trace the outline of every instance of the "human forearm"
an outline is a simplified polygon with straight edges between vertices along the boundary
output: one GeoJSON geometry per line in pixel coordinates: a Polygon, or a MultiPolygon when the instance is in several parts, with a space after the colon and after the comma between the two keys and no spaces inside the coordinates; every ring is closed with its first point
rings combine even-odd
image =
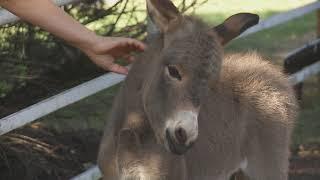
{"type": "Polygon", "coordinates": [[[15,14],[20,17],[20,18],[40,27],[45,30],[53,34],[58,37],[62,38],[70,44],[78,48],[82,49],[86,49],[93,45],[94,40],[95,42],[96,35],[66,14],[63,10],[53,4],[53,2],[49,0],[0,0],[0,6],[1,6],[15,14]]]}
{"type": "Polygon", "coordinates": [[[145,49],[145,45],[142,43],[136,40],[128,38],[112,37],[106,37],[98,36],[93,32],[89,30],[84,26],[75,20],[58,7],[54,5],[52,1],[48,0],[0,0],[0,6],[10,11],[18,16],[22,19],[40,27],[45,30],[66,41],[70,44],[80,49],[96,64],[104,69],[123,74],[127,74],[128,70],[126,68],[114,63],[115,59],[121,57],[126,58],[131,62],[134,58],[129,54],[133,51],[140,51],[145,49]]]}

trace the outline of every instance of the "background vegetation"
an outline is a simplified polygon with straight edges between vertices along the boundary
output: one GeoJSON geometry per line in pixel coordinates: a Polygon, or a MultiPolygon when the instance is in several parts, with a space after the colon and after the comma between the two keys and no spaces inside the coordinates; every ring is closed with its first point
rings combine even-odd
{"type": "MultiPolygon", "coordinates": [[[[42,81],[49,83],[52,79],[47,77],[48,73],[57,72],[55,78],[62,75],[65,80],[68,78],[77,77],[80,82],[82,78],[87,79],[90,73],[95,74],[100,71],[89,63],[81,52],[67,45],[61,40],[54,37],[48,33],[41,30],[37,27],[21,22],[17,23],[9,24],[0,28],[0,67],[2,71],[0,75],[0,97],[6,97],[12,90],[26,86],[27,83],[36,84],[42,81]],[[81,71],[86,73],[81,75],[81,71]],[[64,73],[69,72],[69,74],[64,73]]],[[[144,1],[140,0],[136,1],[126,0],[109,0],[105,1],[101,0],[87,0],[77,4],[65,6],[64,10],[87,27],[101,35],[108,36],[128,36],[133,38],[144,39],[146,28],[146,18],[144,1]]],[[[177,4],[183,12],[186,11],[190,12],[205,2],[207,0],[182,0],[177,2],[177,4]]],[[[55,90],[54,87],[47,87],[50,91],[55,90]]]]}

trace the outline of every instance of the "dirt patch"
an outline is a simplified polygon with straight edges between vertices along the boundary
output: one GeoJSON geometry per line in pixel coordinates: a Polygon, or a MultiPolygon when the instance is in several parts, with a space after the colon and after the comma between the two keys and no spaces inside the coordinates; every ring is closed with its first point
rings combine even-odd
{"type": "MultiPolygon", "coordinates": [[[[36,123],[30,126],[27,126],[22,129],[16,130],[0,137],[0,179],[21,180],[61,180],[68,179],[82,172],[89,167],[95,164],[98,147],[101,134],[94,129],[59,133],[51,129],[45,128],[40,123],[36,123]]],[[[302,145],[298,148],[292,151],[292,157],[290,161],[290,180],[320,180],[320,144],[310,144],[308,145],[302,145]]]]}
{"type": "Polygon", "coordinates": [[[289,180],[319,180],[320,178],[320,157],[308,157],[310,158],[302,157],[295,157],[290,160],[290,176],[289,180]]]}
{"type": "Polygon", "coordinates": [[[309,144],[305,145],[301,145],[296,149],[292,151],[292,156],[290,160],[290,173],[291,177],[290,180],[319,180],[320,178],[320,144],[309,144]]]}
{"type": "Polygon", "coordinates": [[[80,173],[95,163],[97,151],[101,134],[95,130],[91,130],[72,132],[65,132],[61,133],[42,127],[38,124],[34,124],[21,129],[17,130],[0,137],[0,179],[21,180],[59,180],[68,179],[80,173]]]}

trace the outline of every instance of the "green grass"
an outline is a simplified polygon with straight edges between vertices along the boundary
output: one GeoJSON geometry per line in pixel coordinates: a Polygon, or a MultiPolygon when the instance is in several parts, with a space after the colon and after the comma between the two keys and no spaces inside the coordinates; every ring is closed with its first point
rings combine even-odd
{"type": "Polygon", "coordinates": [[[227,47],[227,51],[231,52],[244,51],[255,49],[256,50],[275,62],[282,64],[283,59],[288,53],[294,49],[299,47],[309,41],[315,39],[316,19],[315,13],[311,13],[284,24],[247,36],[248,37],[238,39],[234,41],[227,47]]]}
{"type": "Polygon", "coordinates": [[[8,93],[11,89],[12,91],[12,85],[11,84],[6,82],[7,81],[1,81],[0,84],[0,98],[5,96],[7,91],[8,93]]]}
{"type": "Polygon", "coordinates": [[[106,123],[107,117],[112,105],[113,99],[120,86],[121,85],[117,85],[112,87],[80,101],[69,106],[59,110],[47,116],[46,116],[39,120],[40,122],[52,127],[59,131],[66,131],[84,129],[92,129],[103,130],[104,124],[106,123]]]}
{"type": "MultiPolygon", "coordinates": [[[[311,13],[282,25],[233,41],[226,49],[228,53],[237,52],[242,52],[254,49],[263,54],[268,59],[275,63],[282,65],[284,57],[291,51],[301,46],[305,43],[315,38],[316,22],[315,14],[311,13]]],[[[82,129],[93,128],[102,130],[105,123],[107,115],[110,109],[114,95],[119,90],[117,86],[101,92],[43,118],[42,122],[54,127],[59,130],[82,129]]],[[[206,21],[211,24],[216,24],[222,21],[227,17],[235,13],[244,11],[258,13],[263,19],[277,13],[301,6],[312,1],[308,0],[282,0],[256,1],[248,0],[242,1],[230,0],[226,1],[210,0],[206,5],[196,10],[195,14],[202,17],[206,21]]],[[[297,122],[293,137],[293,144],[295,146],[301,143],[316,142],[320,142],[320,90],[315,86],[319,86],[319,81],[314,78],[307,81],[304,98],[302,111],[297,122]]]]}
{"type": "Polygon", "coordinates": [[[314,76],[311,78],[307,79],[304,83],[304,87],[303,100],[301,103],[301,108],[302,110],[296,123],[295,130],[293,136],[293,145],[296,146],[302,143],[320,143],[320,107],[320,87],[319,85],[320,81],[320,77],[318,76],[314,76]]]}
{"type": "MultiPolygon", "coordinates": [[[[307,108],[302,111],[296,123],[295,130],[293,136],[293,146],[298,146],[299,144],[316,143],[320,143],[320,125],[319,121],[320,113],[320,104],[316,106],[311,108],[307,108]]],[[[318,103],[320,99],[318,96],[318,103]]]]}
{"type": "Polygon", "coordinates": [[[195,14],[200,16],[204,18],[206,22],[213,23],[218,23],[222,21],[231,15],[241,12],[248,12],[255,13],[259,14],[262,19],[279,12],[281,12],[296,8],[312,2],[314,0],[280,0],[282,1],[276,0],[261,1],[243,0],[242,1],[236,0],[229,0],[223,1],[213,0],[209,0],[208,3],[201,7],[196,10],[195,14]]]}

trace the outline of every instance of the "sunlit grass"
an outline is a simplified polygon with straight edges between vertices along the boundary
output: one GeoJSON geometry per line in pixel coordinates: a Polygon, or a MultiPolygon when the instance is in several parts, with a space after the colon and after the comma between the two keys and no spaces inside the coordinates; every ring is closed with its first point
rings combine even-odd
{"type": "Polygon", "coordinates": [[[315,13],[312,13],[293,20],[287,23],[250,35],[246,37],[235,40],[227,47],[227,51],[232,52],[239,51],[256,50],[264,55],[272,61],[282,66],[283,60],[288,53],[308,42],[314,40],[316,37],[316,18],[315,13]]]}
{"type": "Polygon", "coordinates": [[[214,23],[220,22],[220,21],[233,14],[241,12],[248,12],[260,14],[261,18],[265,18],[271,15],[276,13],[285,11],[299,7],[310,3],[315,1],[313,0],[270,0],[266,1],[256,0],[255,1],[251,0],[241,0],[243,1],[235,0],[229,0],[223,1],[213,0],[209,0],[205,5],[201,7],[196,10],[196,14],[202,17],[204,17],[207,22],[214,23]]]}

